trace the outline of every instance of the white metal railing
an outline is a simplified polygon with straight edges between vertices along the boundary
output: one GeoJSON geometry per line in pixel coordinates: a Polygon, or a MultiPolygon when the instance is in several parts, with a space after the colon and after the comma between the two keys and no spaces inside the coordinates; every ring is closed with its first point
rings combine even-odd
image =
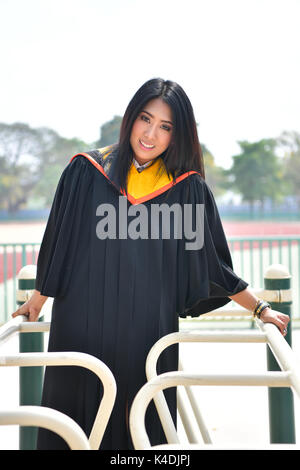
{"type": "MultiPolygon", "coordinates": [[[[157,341],[148,354],[146,365],[146,373],[148,381],[137,394],[132,405],[130,415],[130,429],[134,445],[136,450],[152,448],[145,429],[144,417],[147,407],[153,398],[167,439],[168,444],[152,447],[159,448],[202,448],[214,448],[210,437],[190,386],[195,385],[232,385],[280,387],[291,387],[296,396],[300,399],[300,364],[294,353],[275,325],[257,320],[256,321],[259,331],[239,332],[234,331],[208,332],[200,332],[188,331],[169,334],[157,341]],[[281,372],[266,372],[262,374],[193,374],[180,371],[165,373],[157,376],[156,369],[157,361],[162,351],[168,346],[180,342],[236,342],[265,343],[269,345],[281,368],[281,372]],[[181,444],[162,390],[182,384],[186,389],[204,444],[197,442],[196,435],[188,422],[184,403],[179,394],[178,408],[189,442],[186,446],[181,444]]],[[[228,310],[218,308],[218,314],[229,314],[228,310]]],[[[294,443],[279,448],[299,448],[294,443]]],[[[248,311],[244,309],[244,315],[250,315],[248,311]]],[[[181,363],[178,367],[182,369],[181,363]]]]}
{"type": "Polygon", "coordinates": [[[46,428],[61,436],[67,443],[71,450],[92,450],[88,438],[78,424],[72,419],[64,414],[53,409],[39,406],[21,406],[16,408],[1,410],[0,408],[0,425],[7,425],[34,426],[46,428]]]}
{"type": "MultiPolygon", "coordinates": [[[[202,342],[235,343],[266,343],[265,337],[262,333],[253,331],[247,332],[237,332],[233,331],[221,332],[201,332],[188,331],[169,334],[157,341],[150,351],[147,358],[146,365],[146,371],[147,379],[149,380],[157,376],[156,369],[157,360],[164,349],[172,344],[180,342],[202,342]]],[[[168,442],[180,442],[163,393],[161,392],[156,395],[154,399],[168,442]]],[[[185,389],[189,399],[200,431],[204,442],[208,444],[212,442],[208,431],[196,402],[193,391],[190,387],[186,387],[185,389]]],[[[177,390],[178,399],[177,406],[186,432],[191,443],[196,443],[197,439],[188,420],[183,398],[180,389],[177,390]]],[[[180,361],[179,360],[179,370],[184,370],[180,361]]]]}
{"type": "MultiPolygon", "coordinates": [[[[291,349],[274,325],[264,323],[257,321],[260,331],[240,332],[197,332],[192,331],[176,333],[163,337],[154,345],[149,354],[146,365],[146,371],[149,382],[138,392],[132,406],[130,414],[130,429],[136,449],[151,448],[144,426],[144,416],[147,407],[153,396],[167,439],[168,445],[181,447],[162,389],[182,384],[188,394],[203,440],[205,448],[212,446],[211,439],[192,392],[191,385],[254,385],[278,387],[291,387],[299,397],[300,389],[299,366],[291,349]],[[190,341],[213,342],[237,342],[268,343],[281,366],[281,372],[267,372],[263,374],[204,374],[188,374],[182,371],[172,372],[156,376],[156,362],[163,349],[171,344],[190,341]]],[[[88,368],[98,375],[104,386],[104,395],[107,394],[107,403],[103,395],[88,444],[93,449],[98,449],[114,403],[116,391],[115,381],[110,371],[101,361],[87,354],[72,352],[62,353],[20,353],[16,355],[0,355],[0,366],[75,365],[88,368]],[[106,374],[110,385],[105,386],[106,374]]],[[[43,420],[45,427],[54,425],[58,433],[66,434],[66,440],[72,440],[68,433],[68,425],[74,435],[81,434],[76,423],[68,421],[67,426],[58,423],[65,420],[53,410],[38,410],[39,407],[20,407],[17,409],[0,412],[0,424],[6,420],[22,420],[22,423],[43,420]]],[[[14,333],[49,331],[50,322],[28,322],[26,317],[20,316],[5,324],[0,330],[0,345],[14,333]]],[[[291,289],[275,290],[261,289],[255,292],[258,296],[272,302],[290,302],[292,298],[291,289]]],[[[251,317],[251,313],[244,309],[229,310],[225,308],[216,310],[200,317],[201,320],[206,318],[251,317]]],[[[189,446],[199,447],[196,435],[188,422],[184,402],[178,392],[178,409],[190,442],[189,446]]],[[[279,276],[274,269],[268,273],[270,278],[289,278],[289,273],[281,271],[279,276]]],[[[18,292],[18,301],[25,302],[30,296],[32,291],[28,290],[18,292]]],[[[84,439],[71,446],[86,445],[84,439]]]]}
{"type": "MultiPolygon", "coordinates": [[[[31,366],[79,366],[88,369],[97,375],[103,386],[103,396],[99,406],[95,420],[88,441],[91,449],[98,449],[100,444],[114,405],[116,394],[116,383],[113,375],[109,368],[101,361],[95,357],[88,354],[76,352],[44,352],[42,353],[19,353],[14,355],[10,354],[0,354],[0,366],[20,366],[24,367],[31,366]]],[[[29,423],[23,425],[33,425],[33,422],[38,422],[46,427],[51,426],[58,425],[57,430],[62,432],[67,440],[73,440],[78,433],[78,425],[72,420],[61,413],[58,415],[55,411],[45,407],[26,407],[22,406],[14,410],[4,410],[0,411],[0,424],[8,424],[9,419],[15,424],[29,423]],[[18,417],[20,422],[16,423],[18,417]]],[[[3,325],[0,329],[0,346],[15,333],[24,332],[49,331],[50,322],[28,322],[27,316],[19,316],[3,325]]]]}
{"type": "MultiPolygon", "coordinates": [[[[147,450],[155,448],[166,449],[217,449],[221,447],[211,444],[188,444],[172,443],[155,446],[151,446],[145,427],[144,421],[146,408],[157,392],[167,388],[182,385],[186,386],[197,385],[203,385],[218,386],[222,385],[239,386],[252,386],[285,387],[290,386],[289,374],[285,372],[268,372],[264,374],[246,374],[228,375],[204,374],[204,375],[179,372],[169,372],[158,376],[152,379],[142,387],[136,396],[132,405],[130,415],[130,430],[135,450],[147,450]]],[[[300,448],[298,445],[286,445],[285,448],[300,448]]],[[[272,444],[271,446],[263,446],[263,448],[277,448],[272,444]]],[[[245,448],[251,448],[251,446],[242,446],[245,448]]],[[[261,446],[252,446],[253,449],[261,446]]],[[[228,445],[223,447],[228,449],[228,445]]]]}

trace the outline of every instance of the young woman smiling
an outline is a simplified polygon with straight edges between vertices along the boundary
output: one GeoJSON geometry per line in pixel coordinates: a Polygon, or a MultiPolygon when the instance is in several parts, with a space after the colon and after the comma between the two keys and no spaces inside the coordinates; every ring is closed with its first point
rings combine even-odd
{"type": "Polygon", "coordinates": [[[169,146],[172,135],[172,121],[171,108],[162,100],[157,98],[150,101],[141,112],[133,125],[130,138],[130,142],[133,152],[135,160],[141,165],[150,162],[165,152],[169,146]]]}
{"type": "MultiPolygon", "coordinates": [[[[197,316],[224,305],[232,299],[261,317],[261,321],[274,323],[285,336],[289,317],[272,311],[268,305],[255,297],[248,288],[248,284],[234,273],[231,258],[214,198],[205,181],[203,161],[193,109],[185,92],[176,82],[153,79],[145,83],[136,93],[130,102],[123,117],[119,142],[106,148],[79,153],[73,157],[61,176],[54,199],[38,258],[36,288],[32,298],[12,315],[29,314],[29,321],[36,321],[42,306],[48,296],[54,297],[49,344],[49,351],[81,351],[98,357],[112,370],[117,383],[117,398],[100,449],[132,449],[132,443],[128,423],[129,410],[136,393],[146,381],[145,363],[148,352],[155,342],[164,335],[178,331],[178,317],[197,316]],[[118,211],[120,197],[129,209],[138,209],[141,204],[149,215],[154,205],[170,209],[189,206],[194,209],[200,205],[204,206],[203,226],[204,244],[200,249],[186,250],[186,236],[165,238],[163,215],[155,238],[97,236],[96,229],[99,219],[98,204],[106,204],[118,211]]],[[[97,379],[83,369],[71,367],[48,367],[45,372],[42,404],[68,414],[89,434],[99,405],[103,390],[97,379]]],[[[146,426],[152,446],[166,441],[153,401],[146,413],[146,426]]],[[[178,345],[173,345],[161,354],[157,369],[159,373],[178,369],[178,345]]],[[[38,449],[66,449],[66,444],[59,436],[44,429],[39,432],[38,449]]],[[[170,388],[164,392],[175,424],[176,420],[176,390],[170,388]]],[[[122,227],[122,218],[119,213],[118,223],[122,227]]],[[[176,228],[171,216],[168,221],[176,228]]]]}

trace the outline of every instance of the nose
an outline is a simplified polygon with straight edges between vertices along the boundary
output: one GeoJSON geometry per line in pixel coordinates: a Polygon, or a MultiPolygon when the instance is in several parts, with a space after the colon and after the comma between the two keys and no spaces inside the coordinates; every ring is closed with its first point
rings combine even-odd
{"type": "Polygon", "coordinates": [[[148,125],[144,133],[146,138],[150,140],[154,140],[155,138],[156,133],[156,129],[155,125],[148,125]]]}

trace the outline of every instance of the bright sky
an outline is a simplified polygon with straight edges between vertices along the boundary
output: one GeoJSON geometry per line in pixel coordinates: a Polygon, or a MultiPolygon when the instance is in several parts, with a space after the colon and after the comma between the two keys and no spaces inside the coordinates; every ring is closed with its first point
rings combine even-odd
{"type": "Polygon", "coordinates": [[[66,137],[78,137],[90,143],[98,139],[100,126],[117,114],[122,116],[132,95],[147,80],[157,76],[176,81],[183,87],[191,100],[199,127],[199,138],[213,153],[218,164],[228,168],[231,164],[231,156],[239,152],[238,140],[255,141],[266,137],[277,137],[285,130],[300,131],[300,0],[57,0],[0,0],[0,122],[11,123],[18,121],[25,122],[34,127],[48,126],[66,137]]]}

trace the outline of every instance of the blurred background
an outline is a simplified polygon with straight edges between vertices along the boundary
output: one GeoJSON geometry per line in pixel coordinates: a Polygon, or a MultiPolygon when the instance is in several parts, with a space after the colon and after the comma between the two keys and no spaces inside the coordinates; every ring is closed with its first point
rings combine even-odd
{"type": "Polygon", "coordinates": [[[116,0],[0,0],[0,54],[1,59],[0,90],[0,324],[8,320],[16,305],[17,273],[24,264],[36,264],[39,248],[59,177],[73,154],[117,142],[122,117],[129,101],[137,89],[148,79],[158,77],[179,82],[192,101],[205,161],[206,178],[216,198],[232,254],[235,271],[255,288],[263,285],[264,270],[272,263],[281,263],[287,267],[292,276],[294,326],[299,318],[300,226],[300,55],[300,0],[116,0]]]}
{"type": "Polygon", "coordinates": [[[13,273],[30,256],[35,264],[38,245],[31,255],[26,248],[2,247],[4,243],[40,244],[59,177],[72,156],[79,152],[117,142],[122,117],[129,101],[137,89],[148,79],[156,77],[177,81],[190,97],[198,125],[199,139],[204,153],[207,181],[215,195],[235,261],[235,269],[252,284],[261,283],[264,265],[263,254],[267,256],[266,262],[285,261],[295,273],[297,289],[300,263],[299,245],[300,171],[300,31],[299,27],[300,5],[299,0],[171,0],[146,2],[142,0],[26,0],[0,0],[1,85],[0,90],[0,245],[0,288],[13,277],[13,273]],[[255,249],[259,258],[260,274],[256,275],[252,266],[255,249]],[[243,237],[244,244],[237,242],[236,237],[243,237]],[[274,236],[286,237],[280,243],[274,236]],[[257,238],[251,245],[248,237],[257,238]],[[249,261],[241,259],[249,253],[249,261]]]}
{"type": "Polygon", "coordinates": [[[117,141],[121,118],[129,101],[135,92],[146,80],[157,76],[176,81],[185,89],[193,105],[205,158],[207,179],[221,205],[238,206],[243,202],[243,214],[288,213],[296,218],[299,211],[300,197],[300,93],[300,32],[299,28],[300,4],[299,0],[190,0],[184,1],[102,0],[0,0],[1,85],[0,90],[0,218],[13,219],[22,210],[45,209],[51,204],[59,176],[73,154],[117,141]]]}

